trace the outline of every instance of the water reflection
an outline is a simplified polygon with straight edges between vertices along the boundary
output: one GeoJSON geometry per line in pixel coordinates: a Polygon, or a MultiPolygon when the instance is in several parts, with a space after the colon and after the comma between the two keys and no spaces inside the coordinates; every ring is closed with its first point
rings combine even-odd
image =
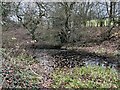
{"type": "Polygon", "coordinates": [[[95,54],[90,54],[83,52],[79,52],[73,51],[65,50],[49,49],[51,50],[47,49],[41,50],[43,49],[39,50],[36,50],[36,54],[38,58],[39,61],[44,64],[44,67],[45,65],[48,69],[49,67],[52,68],[50,67],[54,68],[58,67],[60,68],[67,67],[72,68],[76,66],[80,67],[83,66],[94,65],[98,65],[104,67],[104,68],[109,67],[114,69],[118,68],[118,63],[117,59],[116,61],[111,59],[111,58],[104,57],[93,55],[95,54]]]}

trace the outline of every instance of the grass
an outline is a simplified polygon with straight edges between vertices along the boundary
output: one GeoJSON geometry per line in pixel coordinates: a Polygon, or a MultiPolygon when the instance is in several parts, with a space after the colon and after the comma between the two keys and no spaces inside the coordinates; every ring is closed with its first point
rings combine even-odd
{"type": "MultiPolygon", "coordinates": [[[[109,19],[107,18],[105,19],[100,19],[102,20],[98,19],[94,19],[86,22],[86,26],[88,27],[89,25],[94,26],[96,27],[98,22],[98,26],[100,26],[100,24],[101,20],[102,21],[104,26],[108,26],[109,24],[109,19]]],[[[113,25],[113,21],[112,20],[111,25],[113,25]]],[[[118,18],[115,18],[115,20],[118,20],[118,18]]]]}
{"type": "Polygon", "coordinates": [[[62,88],[60,87],[65,88],[116,88],[120,87],[120,81],[119,83],[118,73],[116,71],[109,68],[105,68],[98,66],[90,66],[86,67],[82,67],[80,68],[76,67],[72,69],[56,69],[55,72],[54,71],[52,75],[53,79],[52,87],[57,88],[62,88]]]}

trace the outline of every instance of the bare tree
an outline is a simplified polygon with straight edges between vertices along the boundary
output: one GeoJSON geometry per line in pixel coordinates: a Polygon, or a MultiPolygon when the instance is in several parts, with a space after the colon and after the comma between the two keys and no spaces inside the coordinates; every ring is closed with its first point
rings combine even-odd
{"type": "Polygon", "coordinates": [[[57,3],[53,3],[54,6],[53,9],[54,7],[53,12],[51,15],[51,16],[53,23],[53,27],[59,29],[59,31],[57,37],[61,38],[60,39],[60,41],[62,44],[70,42],[69,41],[69,39],[71,31],[71,23],[72,21],[71,20],[72,16],[71,18],[73,11],[73,7],[74,9],[75,2],[68,2],[70,3],[66,2],[61,2],[57,3]]]}
{"type": "Polygon", "coordinates": [[[17,5],[16,11],[16,15],[19,21],[29,32],[32,38],[32,40],[36,40],[35,33],[35,32],[38,27],[38,26],[40,23],[42,17],[45,16],[45,9],[43,5],[43,3],[37,2],[33,3],[29,3],[25,4],[28,5],[24,8],[21,8],[21,11],[20,9],[20,5],[23,3],[19,2],[17,5]],[[31,4],[33,5],[30,5],[31,4]]]}
{"type": "Polygon", "coordinates": [[[114,2],[110,1],[110,4],[108,8],[108,3],[106,3],[107,10],[109,17],[109,29],[106,34],[106,38],[104,39],[109,39],[111,34],[112,29],[115,27],[115,12],[116,6],[116,2],[114,2]],[[113,23],[112,28],[111,25],[112,21],[113,23]]]}

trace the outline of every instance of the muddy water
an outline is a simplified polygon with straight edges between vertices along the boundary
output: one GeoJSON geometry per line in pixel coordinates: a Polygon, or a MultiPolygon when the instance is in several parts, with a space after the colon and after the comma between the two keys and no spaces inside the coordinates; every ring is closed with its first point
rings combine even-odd
{"type": "Polygon", "coordinates": [[[72,68],[76,66],[80,67],[83,66],[94,65],[98,65],[106,68],[107,67],[113,68],[114,69],[119,70],[119,60],[115,60],[114,58],[110,58],[101,56],[96,56],[98,55],[88,53],[86,52],[78,51],[62,50],[58,49],[60,50],[54,49],[40,49],[38,50],[39,49],[35,50],[36,59],[40,62],[46,72],[49,73],[53,71],[54,69],[54,68],[58,67],[60,68],[67,67],[72,68]]]}

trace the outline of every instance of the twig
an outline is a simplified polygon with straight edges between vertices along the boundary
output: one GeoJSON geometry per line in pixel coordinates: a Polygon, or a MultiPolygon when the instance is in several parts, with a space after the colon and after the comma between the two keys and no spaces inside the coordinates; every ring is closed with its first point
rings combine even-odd
{"type": "Polygon", "coordinates": [[[32,69],[30,65],[29,64],[29,68],[35,75],[39,76],[39,74],[38,74],[34,71],[32,69]]]}

